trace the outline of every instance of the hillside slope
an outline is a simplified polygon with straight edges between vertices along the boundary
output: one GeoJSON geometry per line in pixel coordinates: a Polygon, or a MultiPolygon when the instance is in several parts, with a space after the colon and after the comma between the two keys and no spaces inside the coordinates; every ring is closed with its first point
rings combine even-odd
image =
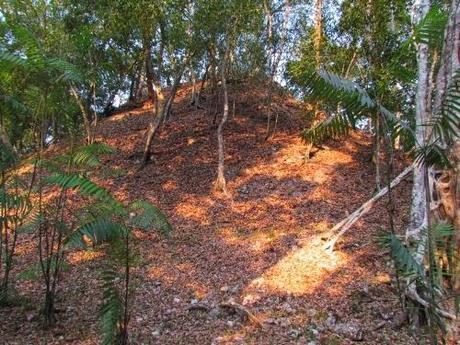
{"type": "MultiPolygon", "coordinates": [[[[131,322],[133,344],[307,344],[311,341],[323,344],[347,344],[359,339],[365,344],[381,344],[412,343],[404,331],[393,327],[397,319],[398,301],[392,283],[387,254],[376,243],[376,237],[387,225],[386,200],[382,201],[346,235],[332,255],[322,250],[324,232],[370,197],[374,189],[374,171],[371,162],[371,141],[363,134],[354,134],[345,142],[331,142],[309,160],[304,159],[305,147],[298,135],[301,105],[287,95],[276,98],[280,116],[276,136],[265,142],[265,120],[261,88],[247,87],[231,93],[230,102],[235,98],[235,116],[231,117],[225,129],[226,174],[230,198],[213,192],[217,161],[217,141],[211,113],[188,106],[188,88],[181,89],[172,117],[162,127],[154,143],[154,162],[139,170],[144,132],[151,115],[148,106],[119,113],[101,122],[98,139],[114,147],[118,153],[105,158],[106,167],[99,170],[99,181],[122,200],[147,199],[160,206],[170,218],[175,230],[171,238],[163,239],[153,233],[139,234],[139,261],[134,270],[137,287],[131,322]],[[244,309],[226,308],[221,305],[230,301],[242,306],[262,323],[246,321],[244,309]]],[[[97,270],[99,266],[98,253],[70,253],[69,268],[62,276],[67,308],[59,315],[58,328],[41,332],[34,307],[0,310],[0,317],[20,326],[25,318],[30,320],[14,334],[5,333],[12,328],[0,326],[4,341],[9,344],[46,343],[98,344],[98,308],[99,286],[97,270]]],[[[410,181],[403,181],[397,189],[396,226],[400,230],[407,221],[410,181]]],[[[20,268],[25,266],[32,249],[32,239],[27,238],[20,243],[20,268]]],[[[41,286],[34,280],[19,280],[16,285],[31,296],[41,286]]]]}

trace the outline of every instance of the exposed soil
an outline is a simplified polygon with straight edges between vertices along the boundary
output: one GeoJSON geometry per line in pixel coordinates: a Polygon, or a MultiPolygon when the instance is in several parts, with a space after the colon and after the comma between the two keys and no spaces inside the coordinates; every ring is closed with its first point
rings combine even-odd
{"type": "MultiPolygon", "coordinates": [[[[139,259],[135,268],[136,296],[132,312],[130,332],[133,344],[310,344],[347,344],[362,339],[361,344],[414,344],[404,328],[394,328],[398,313],[398,301],[387,253],[377,243],[377,236],[389,226],[385,198],[340,241],[332,255],[323,250],[324,232],[372,196],[375,186],[374,167],[371,161],[371,140],[363,133],[355,133],[345,142],[332,142],[316,152],[310,160],[305,159],[306,148],[299,136],[299,116],[303,106],[287,96],[276,97],[280,117],[275,137],[266,142],[262,92],[253,88],[232,93],[229,101],[235,100],[235,113],[225,128],[226,175],[230,196],[226,197],[213,191],[217,160],[217,141],[211,113],[188,106],[188,89],[179,91],[179,100],[173,114],[154,141],[154,162],[139,170],[144,132],[151,114],[147,106],[114,115],[101,123],[97,139],[116,147],[117,153],[106,158],[105,165],[99,172],[99,181],[122,200],[147,199],[164,209],[174,227],[174,234],[165,240],[154,232],[138,234],[139,259]],[[228,300],[244,306],[260,323],[249,320],[230,309],[217,307],[228,300]]],[[[67,269],[62,274],[58,303],[58,326],[50,330],[42,330],[38,316],[42,287],[39,279],[20,279],[20,273],[35,260],[34,237],[21,237],[14,276],[16,288],[22,297],[22,306],[0,309],[0,344],[97,344],[99,331],[98,311],[101,295],[99,277],[100,255],[97,251],[69,253],[67,269]]],[[[405,180],[396,189],[396,227],[400,232],[407,223],[411,180],[405,180]]],[[[398,170],[406,164],[399,159],[398,170]]]]}

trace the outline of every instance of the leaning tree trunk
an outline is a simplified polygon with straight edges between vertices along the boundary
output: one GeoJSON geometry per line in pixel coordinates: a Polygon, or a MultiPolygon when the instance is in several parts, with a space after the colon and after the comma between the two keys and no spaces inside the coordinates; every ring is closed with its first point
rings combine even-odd
{"type": "Polygon", "coordinates": [[[218,145],[218,160],[217,179],[215,185],[216,190],[223,192],[225,194],[227,194],[226,183],[224,171],[225,167],[224,162],[225,158],[224,153],[224,148],[223,129],[228,117],[229,108],[228,103],[228,94],[226,80],[226,68],[227,50],[222,58],[221,69],[221,79],[223,91],[224,102],[223,115],[218,127],[217,131],[218,145]]]}

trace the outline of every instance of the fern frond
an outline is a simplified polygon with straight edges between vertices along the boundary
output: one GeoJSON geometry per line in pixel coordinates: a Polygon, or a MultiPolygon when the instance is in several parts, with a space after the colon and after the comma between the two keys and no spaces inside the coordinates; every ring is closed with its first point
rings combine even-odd
{"type": "Polygon", "coordinates": [[[87,247],[86,244],[85,239],[89,240],[93,245],[97,245],[106,242],[114,240],[126,234],[127,230],[121,225],[108,219],[101,218],[103,219],[97,219],[82,225],[69,235],[65,240],[65,244],[69,247],[83,249],[87,247]]]}
{"type": "Polygon", "coordinates": [[[94,143],[89,145],[84,146],[76,150],[70,157],[70,162],[73,166],[80,167],[92,167],[96,166],[100,164],[98,157],[99,155],[113,153],[113,149],[109,146],[105,144],[99,143],[94,143]]]}
{"type": "Polygon", "coordinates": [[[129,205],[129,210],[133,213],[130,221],[133,226],[147,230],[152,228],[156,228],[161,234],[165,235],[169,235],[172,231],[172,227],[167,218],[161,210],[153,205],[149,202],[144,200],[137,200],[129,205]]]}
{"type": "Polygon", "coordinates": [[[102,273],[103,289],[103,301],[101,309],[101,318],[102,340],[102,345],[114,345],[119,335],[119,324],[123,314],[123,304],[116,286],[116,283],[118,279],[118,275],[115,268],[109,268],[102,273]]]}
{"type": "Polygon", "coordinates": [[[113,197],[107,190],[100,186],[83,176],[76,174],[55,173],[45,178],[45,182],[48,184],[60,186],[61,188],[68,189],[78,189],[79,193],[84,196],[93,197],[97,199],[105,202],[109,204],[114,208],[114,212],[118,212],[123,213],[124,209],[123,205],[115,199],[113,197]]]}

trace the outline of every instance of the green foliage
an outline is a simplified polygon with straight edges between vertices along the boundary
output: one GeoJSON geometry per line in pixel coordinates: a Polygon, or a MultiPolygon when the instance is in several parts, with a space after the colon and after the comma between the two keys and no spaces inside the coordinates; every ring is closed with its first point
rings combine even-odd
{"type": "Polygon", "coordinates": [[[451,167],[448,149],[449,145],[459,138],[460,133],[458,129],[458,124],[460,120],[460,68],[454,74],[450,85],[442,102],[440,112],[433,115],[431,119],[425,125],[430,134],[425,145],[418,147],[414,150],[414,155],[418,164],[425,164],[429,166],[435,166],[447,168],[451,167]]]}
{"type": "Polygon", "coordinates": [[[102,272],[102,281],[103,297],[101,311],[102,344],[107,345],[111,345],[115,344],[120,335],[118,331],[120,323],[123,321],[124,307],[119,291],[116,285],[119,278],[116,268],[110,267],[102,272]]]}
{"type": "Polygon", "coordinates": [[[447,23],[448,17],[448,13],[440,7],[436,5],[433,5],[423,19],[419,23],[414,29],[413,37],[415,42],[428,44],[432,46],[439,46],[439,43],[443,41],[444,31],[447,23]]]}
{"type": "Polygon", "coordinates": [[[389,233],[389,234],[381,238],[382,244],[390,250],[391,256],[395,264],[396,268],[400,273],[404,277],[414,279],[424,279],[424,267],[419,264],[410,251],[406,246],[395,234],[389,233]]]}
{"type": "MultiPolygon", "coordinates": [[[[38,280],[40,279],[43,272],[42,271],[42,267],[39,261],[29,266],[25,269],[18,273],[17,278],[19,280],[25,281],[26,280],[38,280]]],[[[59,270],[63,272],[67,271],[70,269],[70,265],[64,261],[60,262],[60,266],[59,270]]],[[[50,260],[52,261],[46,261],[44,262],[45,268],[46,271],[47,267],[46,267],[49,263],[50,262],[51,268],[51,270],[55,270],[56,260],[50,260]]]]}
{"type": "Polygon", "coordinates": [[[148,230],[152,228],[156,228],[162,235],[169,235],[172,230],[172,227],[165,215],[156,207],[150,203],[146,201],[142,200],[137,200],[129,205],[128,210],[129,208],[131,219],[130,217],[130,222],[133,227],[140,228],[144,230],[148,230]]]}
{"type": "Polygon", "coordinates": [[[97,219],[91,222],[86,223],[77,228],[77,229],[68,236],[65,242],[69,247],[73,248],[77,248],[84,249],[88,247],[85,242],[85,238],[89,241],[94,245],[100,244],[105,242],[114,240],[122,236],[126,231],[121,225],[110,220],[102,218],[103,219],[97,219]]]}

